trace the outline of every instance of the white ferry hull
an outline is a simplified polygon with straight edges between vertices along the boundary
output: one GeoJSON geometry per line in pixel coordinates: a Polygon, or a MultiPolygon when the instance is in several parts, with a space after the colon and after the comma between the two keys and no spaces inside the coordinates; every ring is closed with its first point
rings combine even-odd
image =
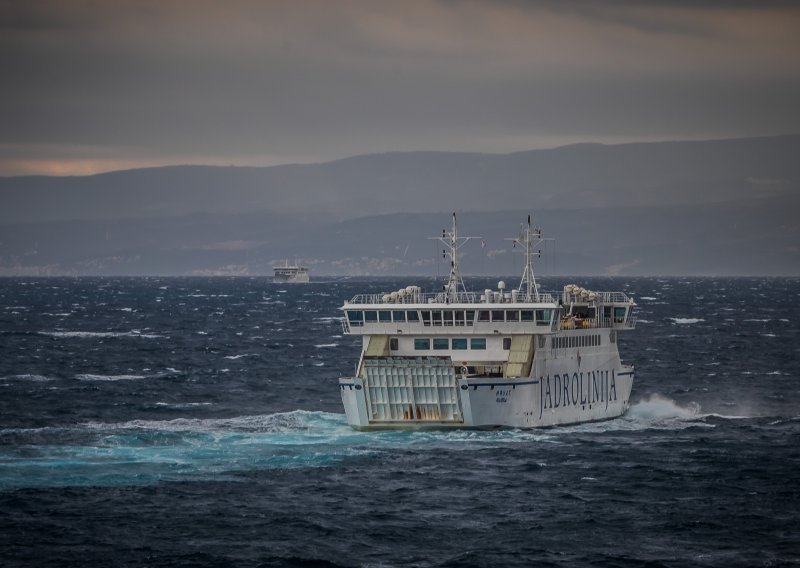
{"type": "MultiPolygon", "coordinates": [[[[619,364],[610,368],[591,368],[582,363],[581,367],[554,367],[550,372],[527,378],[513,379],[498,377],[456,377],[452,395],[458,402],[457,411],[445,418],[434,412],[420,414],[414,410],[416,405],[402,415],[396,414],[394,418],[376,417],[375,409],[368,399],[369,378],[340,378],[340,390],[348,424],[359,430],[464,428],[536,428],[607,420],[621,416],[628,409],[634,374],[633,367],[619,364]]],[[[397,394],[389,393],[387,398],[399,398],[397,394]]],[[[403,385],[399,385],[400,390],[409,390],[403,385]]],[[[441,396],[442,386],[438,390],[441,396]]]]}
{"type": "Polygon", "coordinates": [[[273,277],[273,283],[280,284],[308,283],[309,283],[310,279],[308,273],[302,273],[297,275],[289,276],[277,275],[273,277]]]}

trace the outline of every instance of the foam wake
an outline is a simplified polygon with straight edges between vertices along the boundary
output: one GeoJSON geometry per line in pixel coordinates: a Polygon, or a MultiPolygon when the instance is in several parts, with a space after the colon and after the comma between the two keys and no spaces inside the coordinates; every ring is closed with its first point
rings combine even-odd
{"type": "Polygon", "coordinates": [[[93,422],[79,425],[70,430],[47,428],[14,432],[15,437],[29,439],[13,448],[0,448],[0,488],[103,485],[138,485],[189,479],[236,479],[237,474],[253,470],[324,467],[355,459],[411,448],[427,451],[443,448],[478,449],[508,444],[529,443],[550,440],[552,435],[542,431],[469,431],[465,430],[358,432],[348,426],[343,414],[297,410],[285,413],[213,419],[182,418],[171,420],[137,420],[115,423],[93,422]],[[83,439],[82,445],[57,444],[57,439],[83,439]]]}
{"type": "Polygon", "coordinates": [[[632,405],[625,416],[629,419],[655,423],[677,421],[691,421],[703,417],[699,404],[695,403],[690,403],[686,406],[681,406],[674,401],[659,394],[652,394],[651,396],[632,405]]]}

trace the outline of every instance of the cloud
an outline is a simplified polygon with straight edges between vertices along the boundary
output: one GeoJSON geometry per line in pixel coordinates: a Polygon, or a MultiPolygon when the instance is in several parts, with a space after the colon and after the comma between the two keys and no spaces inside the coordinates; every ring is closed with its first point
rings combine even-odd
{"type": "Polygon", "coordinates": [[[270,1],[148,0],[109,2],[35,0],[0,3],[0,70],[5,80],[0,96],[0,144],[21,148],[20,157],[0,163],[1,171],[84,171],[127,163],[262,163],[321,161],[365,152],[428,149],[507,152],[580,140],[608,141],[771,134],[800,130],[800,7],[789,3],[664,1],[647,4],[623,0],[502,2],[423,0],[406,3],[343,0],[270,1]],[[71,158],[74,148],[103,148],[100,153],[71,158]]]}

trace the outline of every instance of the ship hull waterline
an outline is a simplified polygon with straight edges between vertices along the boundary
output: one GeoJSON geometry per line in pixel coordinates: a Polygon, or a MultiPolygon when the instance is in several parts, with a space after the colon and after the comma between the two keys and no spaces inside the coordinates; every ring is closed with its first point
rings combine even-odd
{"type": "Polygon", "coordinates": [[[553,373],[536,377],[513,379],[498,377],[457,377],[454,392],[458,408],[456,415],[443,420],[432,414],[429,418],[415,411],[416,404],[411,404],[408,413],[395,419],[375,418],[368,395],[369,383],[365,378],[342,378],[338,381],[348,424],[358,431],[467,429],[480,430],[507,429],[536,429],[612,420],[623,416],[630,406],[629,400],[634,377],[633,366],[621,365],[615,369],[553,373]]]}

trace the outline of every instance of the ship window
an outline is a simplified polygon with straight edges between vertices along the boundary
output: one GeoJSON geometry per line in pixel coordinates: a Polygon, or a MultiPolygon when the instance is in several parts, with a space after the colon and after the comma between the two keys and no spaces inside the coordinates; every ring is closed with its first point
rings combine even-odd
{"type": "Polygon", "coordinates": [[[612,315],[612,307],[610,306],[604,306],[603,309],[603,316],[605,320],[611,319],[612,315]]]}
{"type": "Polygon", "coordinates": [[[362,311],[348,311],[347,314],[348,320],[351,326],[363,326],[364,314],[362,311]]]}
{"type": "Polygon", "coordinates": [[[480,350],[486,350],[486,338],[471,338],[470,345],[471,349],[480,350]]]}
{"type": "Polygon", "coordinates": [[[422,310],[421,313],[423,324],[423,325],[428,326],[430,325],[431,317],[431,312],[428,310],[422,310]]]}
{"type": "Polygon", "coordinates": [[[504,311],[502,310],[492,310],[491,315],[492,313],[492,321],[495,322],[503,322],[504,320],[504,311]]]}
{"type": "Polygon", "coordinates": [[[549,325],[551,318],[552,310],[546,309],[548,310],[536,310],[535,312],[537,325],[543,326],[545,325],[549,325]]]}
{"type": "Polygon", "coordinates": [[[519,321],[519,311],[515,310],[510,310],[506,312],[506,320],[510,322],[515,322],[519,321]]]}
{"type": "Polygon", "coordinates": [[[466,322],[467,326],[469,326],[473,325],[473,323],[475,315],[475,311],[473,310],[466,310],[466,322]]]}
{"type": "Polygon", "coordinates": [[[622,307],[615,307],[614,310],[614,322],[617,323],[623,323],[625,318],[626,308],[622,307]]]}
{"type": "Polygon", "coordinates": [[[430,339],[426,338],[414,338],[414,346],[415,350],[430,350],[430,339]]]}
{"type": "Polygon", "coordinates": [[[452,350],[467,350],[467,338],[452,338],[452,350]]]}
{"type": "Polygon", "coordinates": [[[455,317],[455,325],[458,326],[464,326],[465,324],[464,315],[464,311],[460,310],[456,310],[454,313],[455,317]]]}
{"type": "Polygon", "coordinates": [[[534,314],[533,310],[522,310],[521,313],[521,321],[526,322],[534,321],[533,320],[533,314],[534,314]]]}
{"type": "Polygon", "coordinates": [[[509,350],[511,349],[511,345],[512,339],[509,337],[504,337],[503,340],[503,349],[505,350],[509,350]]]}
{"type": "Polygon", "coordinates": [[[483,321],[487,322],[490,321],[490,312],[487,310],[482,310],[478,312],[478,321],[485,322],[483,321]]]}
{"type": "Polygon", "coordinates": [[[445,326],[453,326],[454,316],[454,314],[452,310],[445,310],[447,311],[443,311],[443,322],[445,326]]]}
{"type": "Polygon", "coordinates": [[[395,351],[399,350],[398,349],[398,338],[392,337],[394,338],[390,338],[390,350],[395,351]]]}
{"type": "Polygon", "coordinates": [[[444,350],[449,349],[449,338],[433,338],[433,350],[444,350]]]}
{"type": "Polygon", "coordinates": [[[388,310],[382,310],[380,311],[379,312],[379,318],[380,322],[391,322],[391,312],[388,310]]]}
{"type": "Polygon", "coordinates": [[[435,326],[441,326],[442,324],[442,312],[437,310],[432,312],[432,324],[435,326]]]}
{"type": "Polygon", "coordinates": [[[406,312],[407,319],[409,322],[414,321],[419,321],[419,315],[417,311],[412,311],[410,310],[406,312]]]}
{"type": "Polygon", "coordinates": [[[364,312],[365,316],[365,320],[368,322],[376,322],[377,320],[377,312],[373,310],[368,310],[364,312]]]}
{"type": "Polygon", "coordinates": [[[403,311],[393,311],[392,313],[394,323],[395,322],[405,322],[405,312],[403,311]]]}

